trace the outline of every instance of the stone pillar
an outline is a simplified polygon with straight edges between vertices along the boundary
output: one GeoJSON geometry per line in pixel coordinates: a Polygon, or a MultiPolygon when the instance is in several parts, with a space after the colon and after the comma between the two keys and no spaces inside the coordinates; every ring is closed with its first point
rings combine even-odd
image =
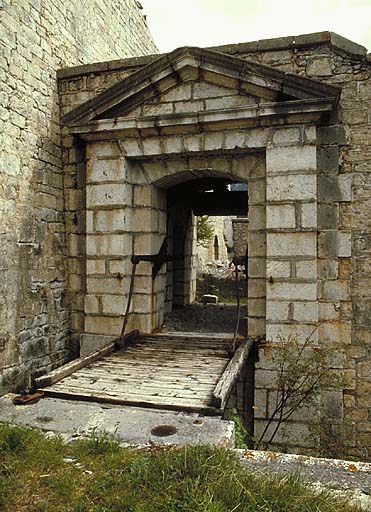
{"type": "MultiPolygon", "coordinates": [[[[132,268],[131,255],[157,255],[166,233],[166,193],[162,190],[147,184],[137,169],[133,169],[129,160],[122,155],[119,144],[109,142],[105,143],[100,142],[87,145],[86,208],[86,272],[85,327],[81,342],[82,354],[90,352],[103,344],[110,337],[120,335],[129,293],[132,268]]],[[[166,274],[165,264],[153,282],[152,277],[152,263],[142,261],[137,267],[130,313],[127,330],[138,329],[142,332],[151,332],[162,324],[164,312],[164,297],[166,274]]]]}
{"type": "MultiPolygon", "coordinates": [[[[317,288],[318,283],[317,264],[317,165],[316,128],[311,126],[277,128],[273,132],[272,138],[266,149],[266,222],[267,238],[266,281],[267,285],[266,318],[266,347],[260,350],[255,377],[255,436],[258,438],[272,412],[275,398],[275,382],[277,371],[271,358],[275,343],[293,336],[301,343],[312,334],[311,339],[316,344],[318,337],[318,311],[317,288]]],[[[282,446],[287,440],[299,450],[308,443],[308,430],[305,422],[310,421],[312,412],[304,418],[293,417],[291,424],[285,426],[285,439],[282,427],[274,441],[282,446]]],[[[250,224],[253,218],[250,213],[250,224]]],[[[314,417],[318,411],[313,411],[314,417]]]]}
{"type": "Polygon", "coordinates": [[[267,147],[267,303],[266,311],[267,327],[267,341],[276,341],[281,337],[286,338],[291,334],[303,340],[311,333],[318,320],[317,281],[317,173],[315,136],[315,127],[301,128],[280,128],[274,132],[272,142],[267,147]]]}
{"type": "Polygon", "coordinates": [[[331,366],[335,374],[344,376],[344,390],[338,388],[323,390],[321,394],[321,425],[328,425],[325,431],[338,440],[339,446],[345,439],[348,445],[354,445],[354,420],[361,420],[365,411],[353,413],[356,378],[354,363],[349,356],[354,353],[358,356],[357,347],[352,345],[352,334],[351,330],[353,314],[351,299],[352,255],[351,232],[349,228],[349,206],[352,199],[352,174],[343,174],[339,161],[339,145],[345,145],[347,142],[343,126],[331,126],[318,129],[318,242],[319,313],[319,335],[320,343],[332,349],[331,366]],[[345,415],[345,424],[342,424],[345,415]]]}
{"type": "Polygon", "coordinates": [[[266,196],[266,173],[264,165],[257,165],[251,172],[249,177],[248,200],[249,207],[248,212],[248,280],[248,287],[247,291],[248,301],[248,335],[252,337],[264,336],[266,329],[265,312],[266,304],[266,212],[265,208],[266,196]]]}
{"type": "Polygon", "coordinates": [[[116,143],[87,144],[86,185],[86,284],[85,309],[85,327],[81,342],[81,353],[85,354],[95,349],[104,343],[106,336],[117,336],[120,332],[122,325],[122,320],[126,305],[129,287],[130,257],[132,250],[132,240],[129,232],[131,224],[131,209],[133,198],[133,189],[127,180],[127,165],[116,143]]]}

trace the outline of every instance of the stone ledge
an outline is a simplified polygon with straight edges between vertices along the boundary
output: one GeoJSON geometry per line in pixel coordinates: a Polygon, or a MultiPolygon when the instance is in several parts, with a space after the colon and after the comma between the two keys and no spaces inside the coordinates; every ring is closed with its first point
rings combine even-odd
{"type": "Polygon", "coordinates": [[[220,418],[210,416],[202,417],[196,413],[187,413],[136,407],[96,403],[45,397],[37,403],[26,406],[15,406],[12,402],[13,394],[9,394],[0,398],[0,422],[5,422],[15,425],[22,425],[61,435],[67,441],[107,433],[115,436],[122,445],[128,445],[142,448],[155,445],[177,445],[175,446],[205,444],[229,448],[234,447],[234,423],[220,418]],[[165,437],[155,436],[154,429],[163,425],[173,426],[175,433],[165,437]],[[51,418],[46,423],[41,419],[45,417],[51,418]]]}
{"type": "MultiPolygon", "coordinates": [[[[367,56],[367,49],[361,45],[343,37],[333,32],[324,31],[320,32],[295,36],[291,36],[260,40],[251,42],[223,45],[219,46],[207,47],[207,49],[224,53],[231,54],[252,53],[297,48],[304,48],[310,46],[328,45],[334,48],[342,51],[354,57],[370,62],[367,56]]],[[[92,73],[99,73],[111,71],[145,66],[153,62],[166,54],[157,54],[153,55],[121,59],[59,69],[57,73],[58,80],[70,78],[92,73]]]]}
{"type": "Polygon", "coordinates": [[[294,454],[287,454],[267,451],[239,450],[235,450],[243,466],[251,470],[261,472],[271,472],[275,474],[299,473],[303,479],[312,482],[321,487],[329,487],[335,491],[343,493],[353,502],[360,506],[360,510],[371,511],[371,464],[369,463],[333,459],[319,458],[294,454]]]}

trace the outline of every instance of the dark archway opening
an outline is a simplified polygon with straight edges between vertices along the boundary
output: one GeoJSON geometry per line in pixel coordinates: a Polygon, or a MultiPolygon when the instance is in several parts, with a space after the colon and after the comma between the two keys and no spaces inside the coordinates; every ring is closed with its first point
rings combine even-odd
{"type": "MultiPolygon", "coordinates": [[[[219,225],[224,226],[224,220],[238,217],[247,219],[248,211],[248,191],[246,183],[238,183],[226,177],[207,177],[187,181],[176,185],[167,189],[167,231],[168,249],[171,260],[167,264],[167,275],[165,299],[165,322],[164,329],[193,332],[227,332],[233,335],[236,315],[236,294],[232,261],[235,255],[233,248],[233,233],[228,243],[224,228],[215,233],[215,227],[210,229],[208,244],[202,246],[198,241],[197,219],[206,218],[218,219],[219,225]],[[210,257],[205,260],[209,265],[207,278],[200,278],[205,274],[200,255],[205,248],[210,257]],[[223,269],[228,278],[219,281],[213,274],[214,267],[219,274],[223,269]],[[201,298],[206,295],[216,295],[209,300],[217,303],[207,303],[201,298]],[[228,289],[226,294],[213,283],[222,283],[224,289],[228,289]]],[[[243,301],[240,334],[246,334],[246,296],[247,292],[245,272],[241,272],[239,285],[243,301]]],[[[233,229],[231,221],[229,229],[233,229]]]]}

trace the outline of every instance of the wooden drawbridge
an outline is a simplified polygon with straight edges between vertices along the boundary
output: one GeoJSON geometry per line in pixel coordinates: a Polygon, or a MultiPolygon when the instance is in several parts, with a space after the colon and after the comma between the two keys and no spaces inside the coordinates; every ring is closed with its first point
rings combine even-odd
{"type": "Polygon", "coordinates": [[[142,335],[132,333],[124,338],[123,347],[118,349],[113,342],[87,357],[78,359],[36,380],[37,387],[48,396],[78,400],[83,400],[161,409],[201,412],[205,414],[222,414],[231,390],[248,356],[252,342],[239,339],[235,354],[231,356],[232,340],[224,335],[208,335],[185,333],[142,335]]]}

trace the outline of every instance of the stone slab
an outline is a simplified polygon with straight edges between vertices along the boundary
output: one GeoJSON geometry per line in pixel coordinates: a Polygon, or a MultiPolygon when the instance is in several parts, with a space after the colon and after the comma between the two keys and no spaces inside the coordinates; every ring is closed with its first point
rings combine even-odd
{"type": "Polygon", "coordinates": [[[255,472],[269,472],[276,475],[295,474],[300,474],[302,478],[312,483],[321,488],[326,487],[340,493],[346,497],[354,504],[359,506],[360,510],[371,511],[371,464],[367,463],[341,460],[337,459],[318,458],[293,454],[288,454],[248,450],[236,450],[242,465],[255,472]]]}
{"type": "Polygon", "coordinates": [[[203,417],[197,414],[181,413],[132,407],[117,406],[79,401],[73,401],[46,397],[33,405],[15,406],[12,402],[13,394],[8,394],[0,398],[0,421],[14,424],[27,426],[61,435],[68,440],[106,433],[114,435],[122,444],[135,446],[172,444],[180,446],[185,445],[205,444],[215,446],[234,447],[234,422],[222,420],[218,417],[203,417]],[[167,425],[176,428],[175,434],[164,437],[157,436],[152,433],[154,428],[167,425]]]}

